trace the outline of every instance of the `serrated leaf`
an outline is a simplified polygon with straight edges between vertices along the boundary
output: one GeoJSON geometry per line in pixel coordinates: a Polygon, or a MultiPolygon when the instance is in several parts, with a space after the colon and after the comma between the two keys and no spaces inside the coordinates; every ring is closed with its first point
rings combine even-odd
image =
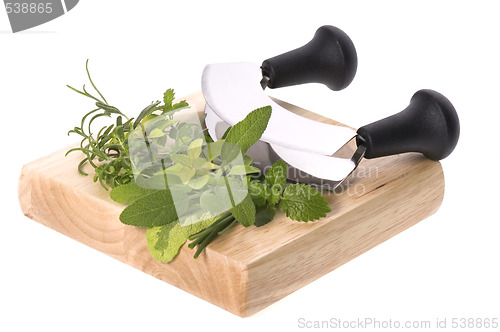
{"type": "Polygon", "coordinates": [[[178,110],[182,108],[189,107],[189,104],[184,100],[181,101],[173,105],[172,106],[172,110],[178,110]]]}
{"type": "Polygon", "coordinates": [[[124,204],[129,204],[140,198],[148,195],[156,191],[154,190],[148,189],[140,187],[134,183],[130,183],[128,184],[119,186],[112,189],[110,193],[110,197],[113,201],[124,204]]]}
{"type": "Polygon", "coordinates": [[[248,185],[248,190],[251,197],[256,207],[261,207],[265,205],[269,196],[269,191],[268,187],[264,184],[256,181],[251,181],[248,185]]]}
{"type": "Polygon", "coordinates": [[[256,208],[250,196],[251,195],[247,195],[241,202],[231,209],[231,212],[235,218],[239,223],[245,227],[252,226],[255,222],[256,208]]]}
{"type": "Polygon", "coordinates": [[[164,106],[164,110],[171,110],[172,108],[172,103],[175,98],[175,94],[173,89],[167,89],[164,94],[163,98],[164,106]]]}
{"type": "Polygon", "coordinates": [[[276,209],[274,205],[268,204],[256,208],[255,225],[255,226],[259,227],[264,225],[270,222],[274,217],[276,213],[276,209]]]}
{"type": "Polygon", "coordinates": [[[283,192],[281,201],[279,205],[280,210],[286,214],[291,219],[299,221],[311,221],[319,219],[326,216],[326,213],[330,212],[331,210],[325,197],[315,188],[311,186],[303,184],[293,184],[288,186],[287,186],[283,192]]]}
{"type": "Polygon", "coordinates": [[[272,195],[280,196],[285,187],[286,183],[287,173],[287,164],[282,160],[277,160],[272,166],[267,173],[265,177],[265,181],[268,186],[272,189],[272,195]]]}
{"type": "MultiPolygon", "coordinates": [[[[241,121],[231,127],[225,138],[226,142],[232,143],[238,146],[243,154],[254,144],[259,140],[266,128],[271,115],[272,110],[271,106],[267,106],[255,110],[251,112],[241,121]]],[[[230,152],[228,155],[232,155],[230,152]]]]}
{"type": "Polygon", "coordinates": [[[169,262],[173,260],[189,237],[190,236],[200,232],[208,227],[217,220],[218,216],[212,218],[206,219],[200,222],[183,226],[178,222],[173,222],[167,225],[154,227],[147,229],[146,234],[148,249],[154,258],[162,262],[169,262]]]}
{"type": "Polygon", "coordinates": [[[177,220],[178,219],[175,205],[169,190],[161,190],[140,198],[136,200],[122,211],[120,218],[121,222],[128,225],[132,225],[142,227],[162,226],[177,220]]]}
{"type": "Polygon", "coordinates": [[[267,198],[267,200],[269,203],[274,205],[280,202],[281,198],[282,191],[279,186],[272,186],[274,187],[267,189],[269,190],[269,194],[267,198]]]}

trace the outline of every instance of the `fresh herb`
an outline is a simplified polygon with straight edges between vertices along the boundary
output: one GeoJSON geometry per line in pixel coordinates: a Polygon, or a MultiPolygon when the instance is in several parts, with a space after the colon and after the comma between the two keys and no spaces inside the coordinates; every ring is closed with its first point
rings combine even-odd
{"type": "Polygon", "coordinates": [[[281,159],[273,164],[267,173],[264,182],[252,181],[249,186],[249,191],[254,203],[258,207],[257,212],[260,221],[255,223],[258,226],[265,224],[271,220],[275,213],[275,205],[279,204],[279,209],[283,212],[290,218],[297,221],[313,221],[325,216],[331,210],[326,199],[315,187],[304,184],[286,184],[287,165],[281,159]]]}
{"type": "Polygon", "coordinates": [[[93,82],[89,71],[87,59],[86,64],[86,72],[90,83],[98,96],[93,95],[87,91],[85,85],[79,90],[68,85],[70,89],[93,100],[96,108],[85,114],[81,121],[80,125],[69,131],[68,135],[72,133],[82,137],[80,146],[69,150],[65,155],[77,151],[82,152],[85,156],[78,165],[78,172],[83,175],[89,175],[83,170],[84,165],[89,164],[95,169],[94,182],[99,181],[103,188],[108,190],[108,186],[112,188],[133,182],[134,178],[133,168],[131,163],[128,139],[131,131],[147,116],[152,114],[152,112],[160,110],[162,115],[171,117],[177,111],[189,105],[184,101],[173,104],[175,94],[172,89],[167,90],[164,95],[163,106],[159,101],[151,104],[143,110],[136,121],[128,117],[117,108],[109,104],[106,99],[93,82]],[[93,127],[94,121],[102,117],[110,117],[116,115],[115,123],[101,128],[95,132],[93,127]]]}
{"type": "Polygon", "coordinates": [[[274,205],[270,204],[265,204],[264,206],[256,207],[255,226],[259,227],[263,226],[271,221],[274,217],[275,216],[277,211],[274,205]]]}
{"type": "Polygon", "coordinates": [[[72,149],[67,152],[81,151],[84,156],[77,168],[82,175],[87,175],[83,168],[87,163],[95,169],[94,182],[99,181],[106,190],[111,187],[110,198],[119,203],[127,204],[120,216],[121,223],[147,228],[146,235],[149,251],[159,261],[168,262],[175,258],[182,246],[189,240],[188,248],[198,247],[193,257],[197,258],[209,243],[238,223],[245,227],[255,226],[260,227],[270,222],[277,214],[277,207],[292,219],[300,221],[318,220],[330,211],[327,200],[313,187],[302,184],[287,184],[287,164],[282,159],[273,164],[264,177],[260,174],[260,170],[252,165],[252,159],[244,153],[260,139],[268,124],[272,111],[270,106],[257,109],[249,113],[246,118],[228,129],[221,140],[214,142],[205,133],[195,113],[196,121],[181,121],[173,116],[176,112],[189,109],[188,102],[182,101],[174,104],[175,95],[172,89],[165,90],[162,101],[152,102],[141,111],[135,119],[129,118],[115,107],[110,105],[92,81],[86,61],[86,69],[88,78],[97,95],[90,94],[83,85],[83,90],[71,89],[93,100],[97,106],[82,118],[81,125],[70,131],[83,137],[80,146],[72,149]],[[116,116],[115,122],[96,131],[92,130],[94,121],[99,118],[116,116]]]}
{"type": "Polygon", "coordinates": [[[308,221],[316,220],[326,216],[326,213],[330,212],[331,210],[324,196],[314,187],[303,184],[294,184],[286,187],[283,193],[279,206],[280,210],[286,214],[290,218],[294,220],[307,222],[308,221]]]}
{"type": "Polygon", "coordinates": [[[97,97],[89,93],[84,84],[81,91],[68,85],[68,87],[76,92],[94,100],[96,108],[87,113],[82,119],[80,126],[69,131],[68,134],[74,133],[83,137],[79,147],[71,149],[65,155],[75,151],[81,151],[85,156],[78,165],[78,171],[83,175],[89,175],[83,170],[83,166],[88,163],[93,167],[95,171],[94,182],[99,181],[104,188],[107,189],[106,185],[114,187],[132,182],[133,175],[128,156],[127,146],[125,144],[125,135],[130,129],[130,125],[131,121],[128,117],[115,107],[110,105],[91,79],[87,59],[86,66],[86,70],[88,78],[93,88],[100,97],[97,97]],[[104,117],[111,117],[112,114],[117,115],[116,122],[117,123],[102,127],[94,137],[92,125],[97,118],[104,117]],[[125,117],[126,121],[122,122],[125,117]]]}
{"type": "Polygon", "coordinates": [[[124,209],[120,216],[121,222],[128,225],[143,227],[147,227],[160,226],[168,224],[178,220],[178,217],[175,204],[170,190],[161,190],[142,197],[136,200],[124,209]]]}
{"type": "MultiPolygon", "coordinates": [[[[162,226],[148,228],[146,232],[146,237],[149,250],[155,259],[164,262],[168,262],[174,259],[180,249],[185,243],[191,235],[200,232],[208,227],[218,220],[218,217],[211,217],[200,222],[184,226],[179,223],[172,223],[162,226]]],[[[200,249],[196,256],[197,257],[201,251],[200,249]]]]}
{"type": "Polygon", "coordinates": [[[155,190],[140,187],[135,183],[134,182],[114,188],[110,193],[111,199],[119,203],[125,204],[129,204],[142,197],[155,192],[155,190]]]}
{"type": "MultiPolygon", "coordinates": [[[[253,225],[256,219],[256,208],[251,197],[248,193],[248,174],[260,173],[260,170],[250,165],[252,159],[247,156],[240,157],[241,163],[232,162],[242,155],[243,151],[238,144],[242,144],[246,149],[258,141],[266,128],[271,114],[271,107],[265,107],[253,111],[242,121],[231,128],[228,132],[225,140],[203,144],[203,140],[199,139],[192,141],[185,153],[169,154],[171,166],[164,168],[164,174],[172,176],[166,181],[169,188],[150,194],[137,190],[127,190],[127,197],[123,197],[120,187],[113,190],[119,191],[118,198],[121,201],[137,198],[121,214],[120,219],[124,224],[146,227],[164,227],[152,232],[148,240],[157,243],[160,238],[165,241],[164,248],[169,254],[160,254],[156,251],[156,257],[163,261],[173,258],[171,254],[178,245],[168,246],[170,236],[177,236],[175,241],[179,241],[178,232],[172,232],[172,223],[187,224],[179,220],[182,214],[188,212],[188,218],[194,219],[188,223],[207,225],[202,230],[194,231],[200,227],[188,226],[176,228],[180,232],[189,233],[190,247],[198,246],[195,256],[196,258],[211,241],[238,222],[245,227],[253,225]],[[183,186],[189,189],[182,198],[172,199],[171,190],[183,186]],[[203,213],[197,216],[193,211],[188,211],[190,206],[201,207],[203,213]],[[184,202],[187,206],[180,211],[179,201],[184,202]],[[174,187],[171,182],[177,178],[180,182],[174,187]],[[246,132],[248,128],[252,129],[251,134],[246,132]],[[207,218],[213,221],[206,223],[207,218]]],[[[149,249],[154,248],[149,242],[149,249]]]]}
{"type": "Polygon", "coordinates": [[[249,148],[259,140],[266,128],[271,115],[272,110],[270,106],[266,106],[255,110],[251,112],[241,121],[230,128],[225,137],[225,142],[235,143],[233,146],[237,146],[243,154],[246,153],[249,148]]]}
{"type": "Polygon", "coordinates": [[[287,170],[287,166],[285,162],[281,160],[274,163],[267,173],[265,178],[265,182],[268,186],[270,190],[269,195],[266,195],[267,199],[270,204],[277,204],[281,198],[281,195],[285,187],[286,182],[287,170]]]}
{"type": "Polygon", "coordinates": [[[189,237],[192,241],[188,247],[193,248],[198,244],[198,250],[195,257],[212,241],[219,235],[225,232],[237,222],[247,227],[253,224],[258,227],[264,226],[272,220],[276,214],[276,207],[278,204],[281,211],[285,213],[290,218],[297,221],[313,221],[325,216],[331,209],[323,195],[313,186],[302,184],[286,184],[287,165],[283,160],[277,160],[268,171],[263,182],[256,180],[251,180],[248,185],[248,190],[249,194],[244,201],[231,210],[231,214],[223,216],[204,230],[189,237]]]}

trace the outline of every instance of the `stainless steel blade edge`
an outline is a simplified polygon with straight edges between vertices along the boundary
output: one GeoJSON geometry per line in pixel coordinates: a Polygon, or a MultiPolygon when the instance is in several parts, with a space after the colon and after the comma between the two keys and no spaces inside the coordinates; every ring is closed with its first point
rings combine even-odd
{"type": "MultiPolygon", "coordinates": [[[[277,144],[271,144],[263,141],[259,141],[247,151],[248,155],[253,158],[253,163],[265,173],[275,161],[282,159],[290,166],[288,170],[288,179],[297,182],[313,184],[326,187],[333,189],[339,185],[356,167],[356,163],[349,159],[339,158],[283,147],[277,144]]],[[[229,125],[220,118],[215,113],[207,104],[205,108],[206,117],[205,122],[210,136],[215,140],[221,139],[229,125]]]]}

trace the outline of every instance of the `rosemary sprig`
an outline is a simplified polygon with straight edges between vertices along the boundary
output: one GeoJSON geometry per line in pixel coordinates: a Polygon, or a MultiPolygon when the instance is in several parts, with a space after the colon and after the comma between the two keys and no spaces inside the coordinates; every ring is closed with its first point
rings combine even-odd
{"type": "Polygon", "coordinates": [[[77,151],[82,152],[85,156],[78,165],[78,172],[83,175],[88,175],[83,168],[85,164],[89,164],[95,169],[94,182],[99,181],[103,188],[107,190],[108,186],[112,188],[129,183],[133,180],[133,175],[126,138],[131,130],[132,119],[130,119],[117,108],[109,104],[106,99],[96,86],[93,81],[90,74],[87,59],[86,64],[86,70],[88,78],[93,88],[97,93],[99,97],[88,92],[84,84],[81,91],[67,84],[68,88],[78,93],[95,101],[96,108],[87,113],[82,119],[80,126],[69,131],[68,135],[72,133],[76,134],[82,137],[79,147],[70,149],[65,155],[77,151]],[[117,115],[115,124],[102,127],[95,136],[92,130],[94,121],[99,118],[104,117],[110,117],[113,115],[117,115]]]}

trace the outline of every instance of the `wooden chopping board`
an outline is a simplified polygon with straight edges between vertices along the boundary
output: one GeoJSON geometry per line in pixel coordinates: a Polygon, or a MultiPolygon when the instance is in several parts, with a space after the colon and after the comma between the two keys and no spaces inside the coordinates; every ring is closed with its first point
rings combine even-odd
{"type": "MultiPolygon", "coordinates": [[[[124,206],[112,201],[105,190],[89,176],[81,176],[75,168],[82,157],[75,152],[64,158],[66,148],[23,166],[19,183],[19,200],[24,214],[34,220],[121,261],[242,317],[250,316],[431,215],[438,210],[444,196],[444,178],[440,163],[426,159],[422,155],[412,153],[370,160],[363,160],[357,170],[340,190],[327,196],[332,212],[319,221],[306,223],[292,221],[279,212],[272,222],[262,227],[234,227],[211,243],[197,259],[193,259],[194,251],[185,245],[172,263],[157,262],[148,251],[144,229],[122,224],[118,218],[124,206]]],[[[315,120],[335,124],[339,123],[287,103],[276,101],[290,111],[315,120]]],[[[185,98],[190,104],[203,111],[205,102],[200,91],[185,98]]]]}

